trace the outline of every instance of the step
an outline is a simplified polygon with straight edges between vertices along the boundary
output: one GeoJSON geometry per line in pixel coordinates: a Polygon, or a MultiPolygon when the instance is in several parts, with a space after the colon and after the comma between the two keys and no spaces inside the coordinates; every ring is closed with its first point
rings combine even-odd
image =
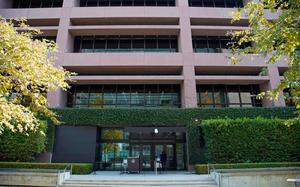
{"type": "Polygon", "coordinates": [[[217,187],[216,183],[212,180],[204,179],[206,180],[103,180],[99,179],[93,180],[90,179],[86,180],[74,180],[70,179],[65,181],[64,182],[62,186],[63,187],[114,187],[125,187],[134,186],[136,187],[141,186],[145,187],[156,186],[160,186],[167,187],[176,186],[205,187],[217,187]]]}

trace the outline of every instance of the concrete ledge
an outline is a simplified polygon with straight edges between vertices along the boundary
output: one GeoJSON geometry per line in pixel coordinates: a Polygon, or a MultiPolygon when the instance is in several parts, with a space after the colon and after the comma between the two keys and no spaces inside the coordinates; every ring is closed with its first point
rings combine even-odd
{"type": "Polygon", "coordinates": [[[57,184],[62,184],[62,182],[66,179],[70,178],[70,172],[62,172],[58,170],[55,170],[49,169],[50,170],[42,169],[2,169],[0,171],[0,185],[11,185],[16,186],[14,185],[25,186],[57,186],[57,184]]]}
{"type": "Polygon", "coordinates": [[[293,184],[286,181],[289,178],[300,178],[300,167],[290,167],[288,168],[270,168],[248,169],[218,169],[211,172],[211,177],[217,182],[219,186],[224,187],[253,187],[255,186],[260,187],[293,187],[293,184]]]}

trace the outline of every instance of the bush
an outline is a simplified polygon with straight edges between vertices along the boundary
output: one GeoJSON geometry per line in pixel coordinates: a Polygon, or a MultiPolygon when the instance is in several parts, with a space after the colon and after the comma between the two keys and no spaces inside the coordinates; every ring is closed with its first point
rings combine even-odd
{"type": "Polygon", "coordinates": [[[258,107],[256,108],[194,108],[190,109],[178,108],[155,108],[151,109],[143,108],[127,108],[123,109],[117,108],[97,109],[87,108],[70,108],[52,109],[59,117],[60,121],[68,125],[83,125],[108,126],[106,125],[115,126],[125,125],[136,126],[151,126],[155,125],[166,126],[173,126],[180,125],[178,126],[188,125],[192,119],[204,120],[207,119],[219,119],[228,117],[233,119],[245,117],[250,118],[255,118],[259,116],[267,118],[276,117],[283,119],[295,117],[295,108],[287,107],[268,108],[258,107]]]}
{"type": "Polygon", "coordinates": [[[45,147],[46,137],[42,132],[46,133],[47,126],[46,125],[44,120],[36,132],[28,132],[28,134],[25,134],[25,132],[13,132],[9,130],[4,130],[3,134],[0,135],[0,161],[32,161],[36,155],[44,151],[45,147]]]}
{"type": "Polygon", "coordinates": [[[207,163],[238,163],[271,162],[289,162],[300,161],[300,125],[299,123],[288,126],[285,125],[283,120],[277,119],[265,119],[261,118],[251,119],[244,118],[242,119],[229,119],[207,120],[203,121],[200,125],[202,130],[206,147],[206,151],[205,154],[207,163]]]}
{"type": "MultiPolygon", "coordinates": [[[[0,162],[0,168],[9,168],[28,169],[53,169],[62,170],[66,168],[69,164],[70,163],[39,163],[21,162],[0,162]]],[[[72,163],[72,174],[90,174],[92,171],[93,164],[91,163],[72,163]]]]}
{"type": "Polygon", "coordinates": [[[236,169],[255,168],[267,168],[286,167],[300,167],[300,162],[280,162],[276,163],[243,163],[225,164],[199,164],[195,165],[195,172],[198,174],[207,174],[209,170],[216,169],[236,169]]]}

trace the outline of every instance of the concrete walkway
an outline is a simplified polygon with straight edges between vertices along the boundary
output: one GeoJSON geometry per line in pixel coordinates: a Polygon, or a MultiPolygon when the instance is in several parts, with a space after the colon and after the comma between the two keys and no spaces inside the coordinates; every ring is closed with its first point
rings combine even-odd
{"type": "Polygon", "coordinates": [[[169,171],[162,173],[158,173],[156,176],[155,172],[149,171],[143,172],[139,174],[139,173],[128,174],[126,173],[122,174],[121,175],[119,171],[97,171],[92,174],[88,175],[71,175],[70,179],[77,180],[85,179],[86,180],[138,180],[186,180],[204,180],[211,179],[209,175],[199,175],[195,174],[185,171],[169,171]]]}
{"type": "Polygon", "coordinates": [[[153,172],[145,172],[133,174],[120,174],[120,172],[114,171],[97,171],[92,174],[88,175],[71,175],[71,178],[64,181],[61,187],[154,187],[152,186],[159,187],[217,187],[217,184],[207,175],[198,175],[194,174],[184,171],[181,172],[175,171],[174,172],[170,171],[162,173],[158,173],[157,175],[153,172]]]}

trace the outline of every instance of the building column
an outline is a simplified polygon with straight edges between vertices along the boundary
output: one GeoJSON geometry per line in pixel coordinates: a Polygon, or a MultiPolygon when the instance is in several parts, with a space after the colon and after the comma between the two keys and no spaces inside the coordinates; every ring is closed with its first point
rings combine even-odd
{"type": "Polygon", "coordinates": [[[177,0],[177,4],[180,10],[180,32],[178,41],[179,51],[182,55],[183,61],[183,71],[182,71],[184,78],[181,91],[182,99],[182,106],[185,108],[193,108],[197,107],[196,84],[195,77],[195,73],[193,61],[193,55],[192,36],[190,22],[188,1],[186,0],[177,0]]]}
{"type": "MultiPolygon", "coordinates": [[[[280,83],[280,75],[278,69],[279,68],[275,65],[268,65],[268,70],[269,82],[261,84],[260,86],[260,90],[263,92],[264,92],[275,89],[280,83]]],[[[285,106],[285,102],[282,91],[279,94],[278,100],[271,100],[267,98],[263,98],[262,102],[264,107],[283,107],[285,106]]]]}
{"type": "MultiPolygon", "coordinates": [[[[71,35],[67,31],[70,24],[70,16],[71,8],[75,2],[75,0],[65,0],[63,4],[63,8],[62,8],[60,20],[57,34],[56,41],[58,48],[57,60],[54,64],[58,67],[62,67],[63,65],[64,56],[65,52],[71,52],[73,44],[73,39],[71,35]]],[[[49,91],[47,95],[48,102],[50,107],[52,108],[61,107],[65,107],[67,102],[67,96],[66,92],[61,89],[56,90],[58,91],[49,91]]]]}

